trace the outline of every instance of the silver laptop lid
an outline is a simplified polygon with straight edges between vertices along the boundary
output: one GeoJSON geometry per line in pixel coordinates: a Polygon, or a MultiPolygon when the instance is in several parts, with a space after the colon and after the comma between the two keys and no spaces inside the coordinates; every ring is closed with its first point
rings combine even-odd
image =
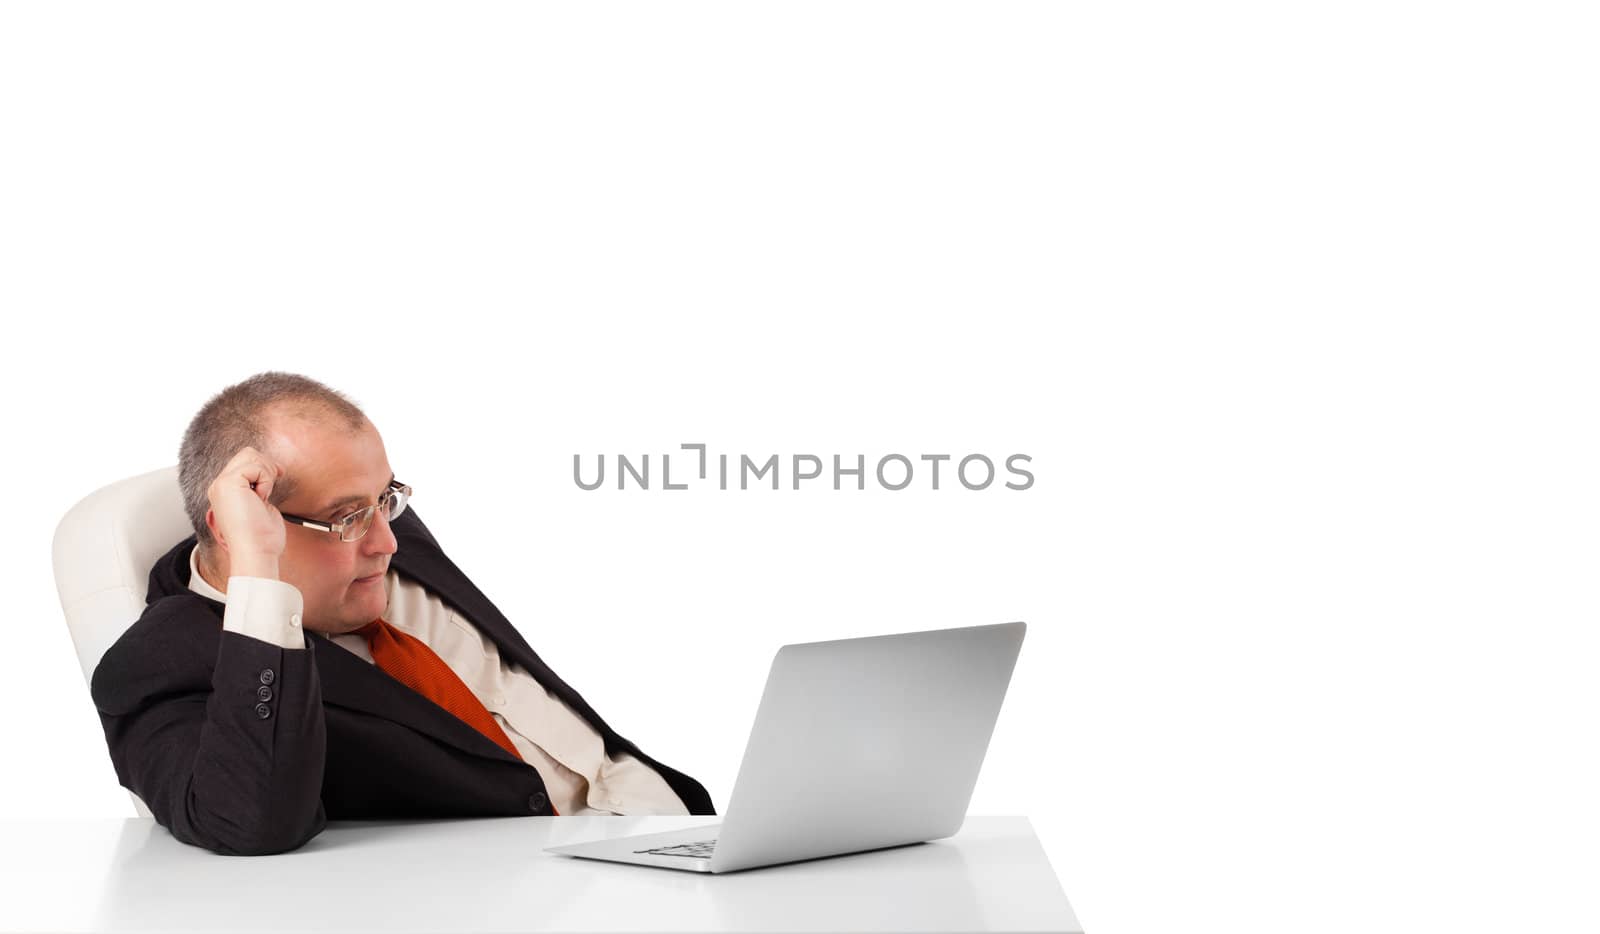
{"type": "Polygon", "coordinates": [[[936,839],[954,834],[962,824],[1026,630],[1023,621],[1002,624],[787,645],[776,653],[717,841],[710,868],[718,872],[936,839]]]}

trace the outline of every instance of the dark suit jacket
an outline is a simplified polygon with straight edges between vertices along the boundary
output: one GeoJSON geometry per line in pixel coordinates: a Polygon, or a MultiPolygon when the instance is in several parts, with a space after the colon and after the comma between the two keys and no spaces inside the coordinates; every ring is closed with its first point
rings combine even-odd
{"type": "MultiPolygon", "coordinates": [[[[322,830],[329,819],[547,815],[553,813],[540,773],[441,707],[316,632],[304,631],[307,649],[292,651],[221,628],[224,605],[189,590],[189,555],[197,541],[192,535],[165,554],[151,571],[146,611],[105,654],[92,675],[91,686],[117,776],[179,840],[229,855],[267,854],[296,849],[322,830]]],[[[506,619],[449,559],[412,509],[391,524],[399,545],[390,566],[457,609],[498,645],[503,659],[517,663],[600,732],[607,754],[629,753],[658,772],[693,814],[715,814],[707,791],[695,779],[661,764],[614,731],[578,694],[547,667],[506,619]]]]}

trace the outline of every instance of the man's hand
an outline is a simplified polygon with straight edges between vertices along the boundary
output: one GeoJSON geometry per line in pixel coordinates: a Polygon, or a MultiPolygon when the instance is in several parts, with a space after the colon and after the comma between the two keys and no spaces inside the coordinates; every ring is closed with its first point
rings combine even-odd
{"type": "Polygon", "coordinates": [[[268,502],[275,485],[284,474],[283,467],[257,449],[247,446],[237,452],[207,490],[214,522],[213,534],[229,557],[229,575],[278,578],[278,561],[286,546],[285,524],[278,509],[268,502]]]}

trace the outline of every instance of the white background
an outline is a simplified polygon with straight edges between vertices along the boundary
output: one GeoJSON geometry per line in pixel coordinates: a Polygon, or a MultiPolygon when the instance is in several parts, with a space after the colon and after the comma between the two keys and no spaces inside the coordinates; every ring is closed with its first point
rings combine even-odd
{"type": "Polygon", "coordinates": [[[1154,6],[866,4],[636,6],[46,4],[0,9],[0,305],[4,311],[4,553],[12,611],[0,673],[0,818],[130,816],[59,612],[48,555],[55,522],[79,497],[110,481],[172,463],[186,420],[211,393],[264,368],[306,372],[363,404],[439,540],[565,678],[643,749],[700,779],[724,807],[771,654],[782,642],[1023,619],[1031,625],[971,812],[1028,815],[1088,931],[1594,930],[1596,926],[1596,466],[1596,22],[1563,9],[1525,5],[1154,6]],[[686,441],[733,453],[1032,455],[1034,489],[866,491],[582,492],[571,481],[572,454],[669,452],[686,441]]]}

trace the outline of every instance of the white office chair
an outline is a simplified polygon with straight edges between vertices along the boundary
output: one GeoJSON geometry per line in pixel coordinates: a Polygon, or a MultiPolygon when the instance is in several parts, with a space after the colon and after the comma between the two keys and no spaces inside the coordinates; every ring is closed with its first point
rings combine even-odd
{"type": "MultiPolygon", "coordinates": [[[[184,510],[175,465],[113,483],[88,495],[68,511],[56,529],[52,547],[54,574],[65,617],[87,684],[104,653],[144,611],[150,569],[161,555],[194,531],[184,510]]],[[[153,816],[142,801],[130,792],[139,816],[153,816]]]]}

